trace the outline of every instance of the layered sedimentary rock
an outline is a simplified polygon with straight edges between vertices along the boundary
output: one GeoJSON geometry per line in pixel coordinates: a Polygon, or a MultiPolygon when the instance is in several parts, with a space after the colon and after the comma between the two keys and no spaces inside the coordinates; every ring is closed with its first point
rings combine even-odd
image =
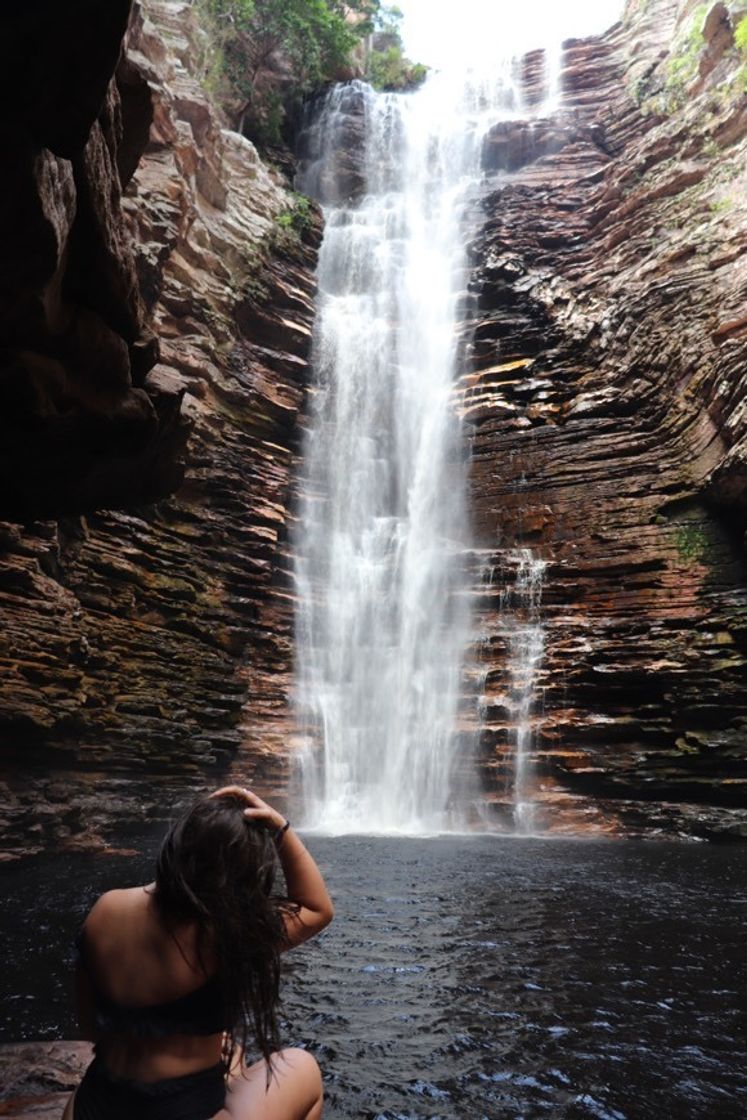
{"type": "Polygon", "coordinates": [[[59,1120],[70,1096],[79,1083],[92,1057],[92,1043],[73,1041],[35,1042],[0,1044],[0,1106],[3,1110],[2,1114],[14,1120],[59,1120]]]}
{"type": "Polygon", "coordinates": [[[499,597],[514,583],[523,548],[546,560],[541,610],[545,649],[534,683],[533,791],[544,826],[575,827],[584,819],[601,827],[660,825],[701,834],[735,834],[747,830],[747,584],[745,567],[747,410],[747,101],[744,62],[733,42],[734,19],[722,3],[712,6],[702,42],[692,34],[693,5],[662,1],[629,5],[623,23],[601,38],[566,44],[563,111],[552,120],[498,127],[485,141],[485,166],[492,180],[479,208],[470,287],[477,309],[462,335],[467,364],[457,399],[471,433],[474,519],[480,548],[479,616],[483,701],[482,755],[489,789],[510,807],[516,711],[499,597]]]}
{"type": "MultiPolygon", "coordinates": [[[[21,246],[0,280],[10,322],[0,390],[7,430],[0,580],[0,721],[5,845],[19,851],[54,842],[94,844],[121,833],[123,822],[170,809],[175,791],[229,769],[281,784],[289,748],[292,603],[285,538],[308,362],[318,224],[243,138],[225,129],[192,73],[200,36],[185,3],[143,0],[132,15],[126,52],[111,83],[127,4],[111,4],[96,66],[44,48],[46,85],[7,66],[5,74],[46,92],[13,124],[15,208],[5,244],[21,246]],[[187,429],[186,481],[174,498],[146,504],[179,484],[187,429]]],[[[472,269],[461,343],[466,365],[455,396],[471,440],[476,621],[481,637],[472,691],[481,694],[480,757],[487,793],[510,820],[518,701],[529,672],[534,696],[529,778],[539,824],[551,827],[666,828],[711,835],[743,829],[747,764],[747,597],[745,593],[747,289],[744,66],[733,42],[737,6],[712,5],[694,56],[681,66],[693,5],[670,0],[630,3],[624,23],[603,37],[568,44],[564,66],[565,108],[551,119],[501,124],[485,142],[486,192],[473,211],[472,269]],[[506,613],[530,610],[511,589],[527,558],[524,549],[547,562],[537,615],[544,629],[544,655],[524,671],[510,652],[506,613]]],[[[341,120],[346,198],[360,194],[360,113],[353,86],[341,120]]],[[[521,68],[529,105],[539,104],[546,71],[536,52],[521,68]]],[[[472,695],[465,701],[465,731],[479,730],[472,695]]],[[[23,35],[44,37],[30,10],[23,35]]],[[[66,19],[58,12],[45,31],[61,35],[66,19]]]]}
{"type": "MultiPolygon", "coordinates": [[[[187,3],[151,0],[134,6],[124,54],[84,143],[101,155],[86,181],[110,207],[97,240],[91,237],[90,259],[109,255],[113,275],[125,275],[144,335],[122,336],[137,353],[140,338],[157,339],[130,390],[158,416],[178,404],[179,427],[191,426],[186,477],[177,497],[146,506],[153,493],[124,465],[114,491],[96,491],[81,502],[81,491],[61,478],[51,454],[39,471],[64,519],[31,521],[47,509],[30,498],[19,519],[2,525],[0,700],[4,829],[8,848],[24,850],[57,840],[93,843],[152,809],[166,815],[174,802],[171,792],[222,768],[246,739],[241,721],[274,710],[289,665],[291,616],[277,564],[286,521],[288,471],[298,439],[297,416],[307,378],[318,223],[313,210],[299,212],[283,178],[262,164],[249,141],[225,129],[191,70],[200,36],[187,3]],[[114,501],[127,512],[107,510],[114,501]],[[121,181],[128,184],[119,207],[121,181]]],[[[121,460],[112,423],[95,415],[90,427],[103,465],[121,460]]],[[[95,390],[103,375],[97,366],[89,372],[95,390]]],[[[89,281],[106,298],[99,273],[89,281]]],[[[98,336],[81,332],[89,351],[98,336]]],[[[158,432],[146,449],[153,458],[158,432]]],[[[48,197],[66,198],[59,186],[48,197]]]]}

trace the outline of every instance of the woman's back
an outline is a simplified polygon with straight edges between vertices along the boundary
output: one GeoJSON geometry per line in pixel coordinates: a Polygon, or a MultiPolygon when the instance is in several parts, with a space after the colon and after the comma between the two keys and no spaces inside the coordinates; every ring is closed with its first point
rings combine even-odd
{"type": "Polygon", "coordinates": [[[81,1027],[96,1044],[94,1057],[66,1109],[64,1120],[246,1120],[261,1115],[266,1120],[320,1120],[323,1096],[320,1071],[313,1057],[301,1049],[279,1049],[276,1012],[280,974],[280,953],[318,933],[332,918],[332,904],[317,865],[283,816],[249,790],[229,786],[197,801],[169,829],[157,858],[154,884],[109,892],[100,898],[87,917],[78,943],[79,960],[76,972],[81,1027]],[[261,1057],[250,1066],[245,1063],[246,1042],[255,1042],[261,1057]],[[274,892],[275,873],[282,868],[288,896],[274,892]]]}
{"type": "Polygon", "coordinates": [[[87,918],[79,943],[82,968],[79,973],[84,1016],[92,1034],[100,1039],[99,1048],[112,1074],[147,1081],[183,1076],[220,1060],[221,1032],[227,1024],[222,1020],[220,987],[210,973],[213,962],[198,953],[196,925],[185,924],[172,932],[165,927],[156,907],[151,888],[140,887],[109,892],[100,898],[87,918]]]}

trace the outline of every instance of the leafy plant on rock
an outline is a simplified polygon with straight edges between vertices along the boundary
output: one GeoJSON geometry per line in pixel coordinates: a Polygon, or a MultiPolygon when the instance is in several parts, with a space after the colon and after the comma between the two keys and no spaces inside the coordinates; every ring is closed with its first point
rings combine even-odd
{"type": "Polygon", "coordinates": [[[738,21],[734,33],[734,41],[737,48],[741,53],[747,55],[747,14],[738,21]]]}
{"type": "Polygon", "coordinates": [[[311,224],[311,203],[309,197],[294,191],[292,209],[280,212],[275,218],[276,224],[282,229],[294,230],[298,234],[303,233],[311,224]]]}
{"type": "Polygon", "coordinates": [[[685,33],[678,38],[677,49],[668,62],[666,87],[668,94],[668,109],[672,111],[681,105],[685,98],[687,89],[697,75],[700,55],[705,46],[705,39],[703,33],[703,25],[708,12],[709,4],[702,4],[693,13],[687,23],[685,33]]]}
{"type": "Polygon", "coordinates": [[[415,88],[423,82],[427,74],[427,67],[422,64],[412,62],[405,56],[399,26],[403,15],[397,7],[381,7],[374,22],[374,33],[366,55],[365,78],[376,90],[395,91],[415,88]]]}
{"type": "Polygon", "coordinates": [[[678,527],[676,535],[676,547],[680,557],[685,563],[702,563],[707,552],[709,543],[705,530],[700,524],[689,522],[678,527]]]}
{"type": "Polygon", "coordinates": [[[381,0],[264,0],[197,0],[196,10],[213,48],[211,79],[236,127],[264,146],[279,142],[288,105],[349,68],[355,46],[371,31],[381,0]]]}

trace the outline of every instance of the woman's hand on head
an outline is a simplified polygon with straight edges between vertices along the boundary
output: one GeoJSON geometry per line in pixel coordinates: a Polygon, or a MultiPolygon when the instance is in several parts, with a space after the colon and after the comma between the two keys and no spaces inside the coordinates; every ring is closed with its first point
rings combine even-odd
{"type": "Polygon", "coordinates": [[[271,806],[251,790],[234,785],[219,789],[209,796],[213,797],[230,796],[240,798],[246,802],[246,807],[243,815],[249,820],[265,826],[271,830],[279,830],[286,822],[286,818],[276,809],[271,806]]]}
{"type": "Polygon", "coordinates": [[[288,897],[296,909],[285,914],[285,937],[282,949],[289,949],[307,940],[329,924],[334,914],[334,909],[321,874],[313,858],[296,832],[281,831],[286,823],[284,817],[275,809],[251,791],[237,786],[229,786],[216,791],[211,797],[230,796],[242,799],[246,804],[245,815],[248,820],[254,821],[274,832],[278,845],[278,853],[285,877],[288,897]]]}

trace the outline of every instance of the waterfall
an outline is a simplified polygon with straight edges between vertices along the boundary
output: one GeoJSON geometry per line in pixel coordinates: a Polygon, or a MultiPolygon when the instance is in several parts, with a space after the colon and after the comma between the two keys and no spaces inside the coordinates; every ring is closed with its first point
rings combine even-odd
{"type": "Polygon", "coordinates": [[[462,119],[439,82],[413,96],[378,94],[359,83],[332,91],[317,124],[321,155],[309,165],[303,185],[337,191],[329,170],[339,153],[326,145],[344,127],[345,105],[356,95],[362,108],[364,196],[357,205],[329,205],[319,268],[319,306],[315,346],[317,390],[306,454],[308,476],[301,511],[302,535],[297,548],[299,702],[318,741],[303,753],[303,793],[310,824],[336,830],[424,832],[459,825],[451,804],[455,784],[456,732],[464,653],[472,635],[462,569],[470,538],[465,508],[466,466],[453,399],[457,305],[465,275],[459,216],[478,164],[481,128],[462,119]]]}
{"type": "Polygon", "coordinates": [[[326,230],[319,263],[319,305],[315,345],[316,387],[297,546],[298,624],[298,699],[314,741],[303,753],[303,798],[311,823],[335,830],[423,832],[460,824],[451,808],[456,778],[457,719],[465,651],[472,637],[463,566],[471,540],[465,508],[466,464],[453,397],[456,356],[455,327],[466,270],[460,216],[478,173],[481,138],[495,114],[495,99],[515,96],[512,87],[499,77],[491,83],[466,83],[456,97],[453,82],[435,78],[413,95],[378,94],[360,82],[332,90],[309,138],[310,153],[301,186],[326,198],[326,230]],[[357,204],[339,203],[338,142],[355,107],[362,134],[365,193],[357,204]]]}
{"type": "MultiPolygon", "coordinates": [[[[538,115],[546,105],[527,110],[515,76],[520,72],[509,48],[501,60],[491,44],[483,71],[452,67],[431,74],[420,89],[408,94],[377,93],[360,81],[332,88],[305,131],[298,187],[322,202],[326,225],[318,269],[319,297],[313,352],[314,382],[294,549],[296,585],[296,701],[305,740],[299,752],[302,809],[306,825],[332,831],[399,831],[415,833],[463,827],[465,733],[460,735],[459,716],[466,655],[472,640],[467,556],[471,543],[466,503],[467,462],[454,402],[457,325],[467,311],[464,211],[479,187],[481,148],[486,131],[500,119],[538,115]]],[[[545,76],[558,73],[559,37],[545,76]]],[[[519,769],[527,752],[521,735],[516,757],[519,769]]]]}
{"type": "Polygon", "coordinates": [[[513,581],[506,584],[500,595],[500,628],[505,639],[507,652],[508,684],[506,707],[510,725],[510,745],[513,755],[513,822],[515,832],[526,834],[535,831],[535,814],[532,793],[532,774],[531,753],[535,743],[538,700],[538,676],[544,654],[545,638],[540,612],[542,590],[546,562],[534,556],[530,549],[522,547],[504,558],[516,568],[513,581]]]}

